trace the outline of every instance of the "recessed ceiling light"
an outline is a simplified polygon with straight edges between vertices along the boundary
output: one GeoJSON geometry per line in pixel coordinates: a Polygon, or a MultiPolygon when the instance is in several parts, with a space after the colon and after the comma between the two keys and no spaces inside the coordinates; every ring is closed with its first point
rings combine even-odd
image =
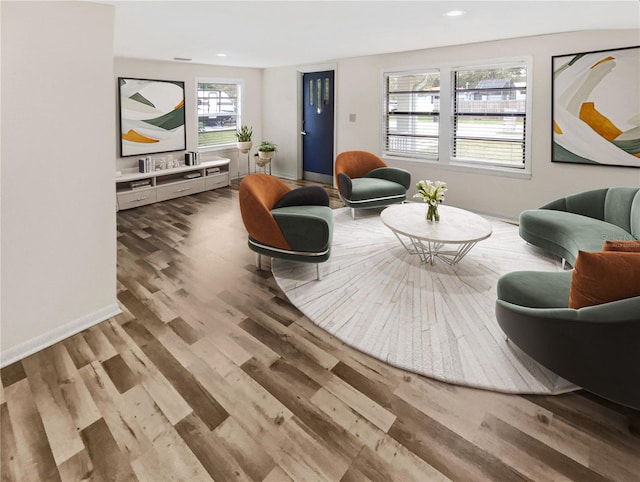
{"type": "Polygon", "coordinates": [[[174,60],[179,61],[181,61],[188,62],[193,60],[191,58],[179,57],[174,57],[174,60]]]}
{"type": "Polygon", "coordinates": [[[224,53],[218,53],[217,56],[220,57],[225,57],[228,55],[224,53]]]}
{"type": "Polygon", "coordinates": [[[451,17],[456,17],[461,16],[466,14],[467,12],[460,10],[452,10],[445,13],[444,16],[451,17]]]}

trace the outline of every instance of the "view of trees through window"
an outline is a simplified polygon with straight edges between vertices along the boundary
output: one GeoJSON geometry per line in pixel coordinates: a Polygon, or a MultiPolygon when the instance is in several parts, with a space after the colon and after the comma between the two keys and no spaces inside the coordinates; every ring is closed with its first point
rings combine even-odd
{"type": "Polygon", "coordinates": [[[198,82],[197,92],[198,112],[198,147],[220,146],[235,143],[235,132],[239,125],[239,108],[240,86],[236,83],[206,82],[198,82]]]}
{"type": "Polygon", "coordinates": [[[526,161],[527,69],[526,61],[516,61],[494,67],[481,68],[474,66],[454,68],[446,67],[412,71],[388,72],[384,74],[384,155],[451,162],[455,161],[511,168],[524,168],[526,161]],[[441,91],[442,78],[451,79],[445,91],[441,91]],[[441,132],[447,132],[446,146],[440,143],[441,132]]]}
{"type": "Polygon", "coordinates": [[[451,148],[451,157],[456,159],[480,161],[523,168],[525,160],[526,81],[526,68],[522,66],[497,69],[480,69],[458,70],[454,72],[453,124],[453,140],[451,148]]]}

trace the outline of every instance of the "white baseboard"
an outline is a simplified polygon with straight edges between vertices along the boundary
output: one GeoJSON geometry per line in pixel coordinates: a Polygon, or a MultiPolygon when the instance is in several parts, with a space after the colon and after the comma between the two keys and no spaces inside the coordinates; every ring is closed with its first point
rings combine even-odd
{"type": "Polygon", "coordinates": [[[83,316],[71,322],[56,328],[6,350],[3,350],[0,356],[0,368],[15,362],[52,345],[79,332],[119,314],[122,311],[117,303],[113,303],[94,312],[83,316]]]}

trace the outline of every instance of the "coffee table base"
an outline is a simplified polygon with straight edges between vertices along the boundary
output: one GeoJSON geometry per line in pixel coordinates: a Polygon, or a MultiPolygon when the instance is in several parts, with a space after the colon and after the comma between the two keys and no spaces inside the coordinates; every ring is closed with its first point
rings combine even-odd
{"type": "Polygon", "coordinates": [[[407,237],[410,243],[406,243],[395,231],[394,234],[408,253],[412,255],[418,255],[423,264],[429,264],[433,265],[434,259],[437,257],[450,265],[454,265],[460,262],[464,257],[478,242],[474,241],[460,244],[457,250],[442,250],[446,243],[441,243],[429,241],[425,242],[413,237],[407,237]]]}

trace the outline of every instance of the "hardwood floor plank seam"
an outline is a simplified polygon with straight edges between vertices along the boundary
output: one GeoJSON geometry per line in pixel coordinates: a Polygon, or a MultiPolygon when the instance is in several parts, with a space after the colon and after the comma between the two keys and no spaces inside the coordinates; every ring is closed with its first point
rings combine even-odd
{"type": "MultiPolygon", "coordinates": [[[[344,344],[313,323],[288,301],[270,273],[270,259],[263,259],[263,271],[257,271],[239,211],[237,179],[232,186],[117,213],[117,294],[122,313],[0,370],[0,474],[2,482],[139,480],[293,482],[382,481],[416,482],[452,480],[503,481],[594,481],[637,482],[640,478],[640,413],[582,391],[556,396],[517,396],[451,385],[400,370],[344,344]]],[[[468,316],[478,310],[476,300],[464,300],[457,305],[457,316],[468,316]]],[[[336,190],[327,185],[332,207],[342,207],[336,190]]],[[[335,309],[361,309],[373,314],[376,299],[367,306],[339,306],[335,309]]],[[[419,280],[408,277],[404,280],[412,290],[421,290],[419,280]]],[[[433,310],[453,309],[445,303],[426,305],[433,310]]],[[[284,180],[293,188],[308,183],[284,180]]],[[[456,326],[449,326],[449,336],[456,336],[456,326]]]]}

